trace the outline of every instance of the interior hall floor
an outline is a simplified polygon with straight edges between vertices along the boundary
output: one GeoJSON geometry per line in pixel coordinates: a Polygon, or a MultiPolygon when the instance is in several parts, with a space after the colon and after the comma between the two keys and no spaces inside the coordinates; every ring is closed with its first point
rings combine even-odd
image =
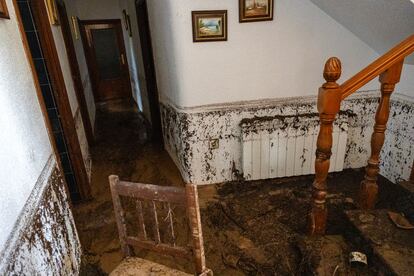
{"type": "MultiPolygon", "coordinates": [[[[309,207],[312,176],[248,182],[240,181],[215,185],[201,186],[199,191],[207,264],[217,275],[312,275],[310,271],[314,261],[309,254],[314,248],[309,249],[306,237],[306,223],[309,207]]],[[[99,106],[97,111],[96,132],[96,143],[92,149],[92,182],[93,200],[74,206],[74,214],[83,249],[82,270],[81,275],[105,275],[114,269],[122,260],[109,187],[108,178],[109,174],[118,174],[122,180],[162,185],[177,186],[185,185],[176,166],[164,150],[148,141],[148,130],[143,116],[132,102],[116,101],[99,106]]],[[[351,231],[344,217],[343,210],[355,209],[360,181],[363,177],[363,170],[348,170],[329,176],[329,212],[328,235],[342,236],[351,231]]],[[[193,267],[185,260],[166,258],[144,251],[138,251],[138,255],[190,273],[193,267]]],[[[380,176],[380,199],[378,205],[383,208],[392,208],[391,200],[395,194],[395,186],[380,176]]],[[[375,269],[368,267],[346,275],[376,275],[375,269]]],[[[181,221],[175,228],[179,232],[185,227],[181,221]]],[[[347,243],[348,249],[358,249],[356,245],[347,243]]],[[[346,254],[339,250],[331,255],[346,254]]]]}

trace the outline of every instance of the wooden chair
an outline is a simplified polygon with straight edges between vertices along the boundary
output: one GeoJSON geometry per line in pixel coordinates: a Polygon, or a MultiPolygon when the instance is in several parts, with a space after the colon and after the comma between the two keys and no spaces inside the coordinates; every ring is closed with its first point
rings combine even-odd
{"type": "Polygon", "coordinates": [[[188,184],[185,188],[160,186],[154,185],[120,181],[118,176],[112,175],[109,179],[116,220],[120,239],[121,248],[126,258],[110,275],[191,275],[144,259],[131,256],[133,246],[156,252],[160,254],[193,259],[195,264],[196,275],[213,275],[212,271],[206,267],[200,214],[198,196],[197,185],[192,184],[188,184]],[[186,207],[191,234],[192,246],[185,247],[167,243],[161,241],[156,202],[160,202],[166,204],[169,209],[169,221],[172,237],[175,237],[171,207],[170,204],[186,207]],[[138,227],[139,233],[136,237],[127,235],[126,214],[121,204],[121,200],[120,196],[132,199],[136,201],[136,207],[138,215],[138,227]],[[146,225],[144,219],[144,213],[142,205],[143,201],[150,202],[153,219],[154,240],[151,240],[146,233],[146,225]]]}

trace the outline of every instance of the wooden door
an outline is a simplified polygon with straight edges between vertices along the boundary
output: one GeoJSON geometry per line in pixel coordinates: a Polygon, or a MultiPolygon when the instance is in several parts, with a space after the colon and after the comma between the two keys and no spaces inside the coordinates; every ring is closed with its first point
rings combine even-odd
{"type": "Polygon", "coordinates": [[[122,29],[122,25],[120,20],[86,20],[80,22],[82,37],[88,66],[90,74],[96,102],[100,102],[115,99],[131,97],[131,89],[128,62],[127,61],[122,29]]]}

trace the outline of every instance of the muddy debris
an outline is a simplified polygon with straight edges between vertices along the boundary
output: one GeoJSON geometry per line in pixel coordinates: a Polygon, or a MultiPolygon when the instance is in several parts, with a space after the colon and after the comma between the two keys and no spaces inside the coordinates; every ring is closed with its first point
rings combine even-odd
{"type": "MultiPolygon", "coordinates": [[[[246,182],[242,180],[216,185],[200,186],[199,192],[205,249],[208,267],[217,275],[312,275],[321,262],[317,257],[322,248],[327,248],[338,261],[323,260],[323,266],[331,272],[348,249],[342,247],[343,243],[326,244],[306,242],[306,223],[310,204],[312,176],[246,182]]],[[[117,174],[123,180],[171,186],[185,186],[180,173],[166,151],[157,145],[149,143],[146,139],[150,136],[143,115],[139,113],[133,105],[120,102],[98,108],[96,129],[97,141],[92,150],[93,167],[92,172],[92,188],[94,200],[74,206],[74,214],[83,249],[82,275],[106,275],[118,265],[122,258],[107,177],[111,174],[117,174]]],[[[343,211],[357,209],[359,183],[363,178],[364,170],[346,170],[342,172],[329,175],[328,183],[329,189],[328,205],[329,211],[327,234],[340,237],[349,232],[349,227],[343,211]]],[[[185,260],[163,257],[144,250],[135,250],[136,255],[189,273],[193,273],[193,265],[185,260]]],[[[380,196],[378,205],[384,208],[392,208],[395,191],[395,185],[380,177],[380,196]]],[[[174,212],[178,218],[174,226],[177,233],[185,234],[188,227],[184,215],[174,212]]],[[[179,241],[185,245],[186,239],[180,237],[179,241]]]]}

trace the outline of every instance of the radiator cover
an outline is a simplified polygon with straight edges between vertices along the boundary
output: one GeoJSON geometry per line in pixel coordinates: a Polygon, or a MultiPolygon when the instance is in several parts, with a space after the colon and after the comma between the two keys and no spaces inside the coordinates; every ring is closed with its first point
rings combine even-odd
{"type": "MultiPolygon", "coordinates": [[[[240,124],[242,135],[242,155],[243,175],[246,180],[254,180],[294,176],[314,174],[315,170],[314,168],[317,137],[319,132],[319,115],[315,113],[292,116],[258,117],[248,119],[243,119],[240,124]]],[[[342,112],[335,121],[333,132],[333,141],[331,161],[329,172],[343,171],[348,133],[348,115],[342,112]]]]}

